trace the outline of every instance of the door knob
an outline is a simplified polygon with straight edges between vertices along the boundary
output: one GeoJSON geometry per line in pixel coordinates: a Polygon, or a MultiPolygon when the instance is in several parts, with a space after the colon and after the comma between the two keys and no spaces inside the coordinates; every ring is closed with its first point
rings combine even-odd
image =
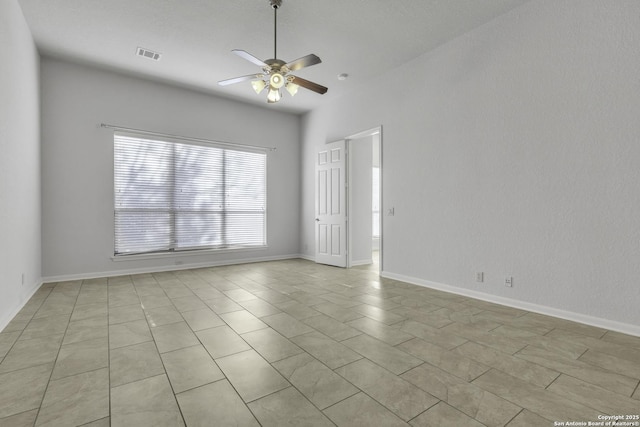
{"type": "Polygon", "coordinates": [[[318,218],[316,218],[315,221],[318,222],[321,220],[318,218]]]}

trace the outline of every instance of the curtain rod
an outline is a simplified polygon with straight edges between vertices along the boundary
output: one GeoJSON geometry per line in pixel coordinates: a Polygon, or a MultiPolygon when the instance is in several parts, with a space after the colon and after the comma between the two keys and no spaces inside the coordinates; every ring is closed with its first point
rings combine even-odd
{"type": "Polygon", "coordinates": [[[265,147],[220,141],[189,137],[144,130],[137,129],[118,126],[109,124],[101,123],[100,127],[109,129],[133,132],[156,136],[172,138],[189,141],[211,143],[222,145],[239,147],[256,149],[270,151],[276,151],[276,147],[265,147]]]}

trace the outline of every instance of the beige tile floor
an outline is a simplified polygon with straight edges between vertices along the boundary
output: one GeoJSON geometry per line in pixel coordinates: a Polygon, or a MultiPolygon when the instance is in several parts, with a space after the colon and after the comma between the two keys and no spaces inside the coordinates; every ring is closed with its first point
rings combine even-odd
{"type": "Polygon", "coordinates": [[[597,421],[601,415],[635,415],[640,413],[640,338],[378,277],[373,268],[338,269],[300,260],[283,261],[44,284],[0,335],[0,426],[228,426],[552,426],[554,421],[597,421]]]}

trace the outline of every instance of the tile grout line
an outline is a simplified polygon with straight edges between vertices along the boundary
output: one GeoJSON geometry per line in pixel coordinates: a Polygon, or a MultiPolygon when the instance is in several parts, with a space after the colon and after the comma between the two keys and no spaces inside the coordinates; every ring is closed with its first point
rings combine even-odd
{"type": "MultiPolygon", "coordinates": [[[[299,392],[302,397],[307,401],[315,408],[326,418],[334,425],[336,424],[325,414],[323,410],[317,407],[313,402],[309,400],[305,394],[300,391],[297,387],[281,374],[279,370],[273,366],[273,363],[283,360],[287,359],[289,357],[272,362],[267,361],[260,353],[257,349],[256,349],[239,334],[238,334],[249,346],[255,352],[261,357],[280,375],[289,383],[289,387],[281,390],[275,391],[264,396],[257,398],[250,402],[245,402],[245,404],[249,410],[252,410],[248,407],[248,403],[254,402],[269,396],[285,390],[290,387],[294,388],[298,392],[299,392]]],[[[347,399],[360,392],[363,393],[386,408],[387,407],[381,404],[381,403],[374,399],[370,396],[363,390],[358,387],[347,379],[343,377],[334,370],[327,366],[321,361],[316,358],[305,350],[304,348],[300,347],[303,353],[308,355],[315,361],[320,363],[332,372],[337,375],[348,383],[352,385],[356,389],[360,391],[345,398],[339,402],[343,401],[347,399]]],[[[302,323],[310,327],[313,331],[308,333],[316,332],[325,335],[325,334],[309,325],[308,325],[302,321],[302,323]]],[[[285,337],[270,326],[268,328],[273,330],[277,333],[282,336],[288,340],[290,339],[285,337]]],[[[339,368],[356,362],[358,361],[354,361],[341,366],[339,368]]],[[[334,403],[325,409],[325,410],[334,405],[340,402],[334,403]]],[[[331,318],[343,324],[346,324],[343,322],[341,322],[337,319],[331,318]]],[[[299,334],[297,336],[306,335],[304,334],[299,334]]],[[[328,317],[332,317],[325,314],[324,315],[328,317]]],[[[338,343],[340,341],[334,340],[338,343]]],[[[307,306],[311,308],[313,306],[307,306]]],[[[289,356],[294,358],[295,356],[289,356]]],[[[363,358],[367,358],[364,355],[363,358]]],[[[357,336],[362,335],[361,333],[357,336]]],[[[289,338],[293,338],[296,336],[291,337],[289,338]]],[[[361,358],[357,360],[362,360],[361,358]]],[[[299,321],[301,320],[295,319],[299,321]]],[[[332,337],[327,337],[330,338],[332,337]]],[[[235,386],[234,389],[235,391],[235,386]]],[[[255,418],[255,413],[254,416],[255,418]]]]}
{"type": "MultiPolygon", "coordinates": [[[[329,369],[341,378],[356,388],[359,392],[364,394],[388,410],[404,422],[402,418],[391,409],[352,382],[347,378],[336,372],[336,370],[359,362],[363,360],[366,360],[384,370],[395,376],[399,379],[424,392],[435,398],[439,402],[437,402],[414,417],[406,421],[407,423],[439,403],[441,400],[427,391],[415,385],[401,377],[401,375],[415,368],[416,368],[421,366],[428,362],[424,362],[399,374],[396,374],[384,367],[376,363],[376,362],[361,354],[356,352],[358,354],[363,357],[360,359],[344,364],[334,369],[327,367],[329,369]]],[[[356,393],[348,397],[325,408],[325,410],[353,396],[359,393],[356,393]]],[[[309,354],[313,358],[317,361],[313,355],[309,354]]]]}
{"type": "Polygon", "coordinates": [[[638,383],[636,386],[636,387],[629,397],[633,399],[634,394],[640,389],[640,379],[638,383]]]}
{"type": "MultiPolygon", "coordinates": [[[[200,346],[205,349],[212,361],[222,374],[223,378],[219,380],[206,384],[196,387],[192,388],[192,390],[198,388],[221,381],[225,381],[229,384],[240,399],[249,413],[251,413],[253,417],[259,425],[263,425],[259,421],[255,415],[250,409],[248,405],[240,395],[237,389],[229,379],[225,373],[220,367],[213,356],[209,352],[204,344],[197,335],[195,331],[191,327],[186,320],[182,314],[173,303],[173,299],[166,295],[174,306],[174,307],[178,312],[189,328],[198,341],[200,346]]],[[[187,425],[186,420],[183,413],[178,401],[177,396],[170,380],[169,382],[172,390],[174,394],[174,398],[179,409],[185,425],[187,425]]],[[[227,322],[221,317],[216,313],[216,314],[221,320],[225,324],[218,326],[219,327],[225,326],[233,330],[227,322]]],[[[253,349],[249,343],[247,343],[241,335],[236,333],[249,347],[253,349]]],[[[158,349],[158,352],[164,368],[164,360],[162,360],[162,357],[158,349]]],[[[198,295],[194,294],[200,301],[204,302],[198,295]]],[[[168,379],[169,377],[165,367],[165,372],[168,379]]],[[[232,354],[238,354],[242,352],[240,351],[232,354]]],[[[204,330],[217,328],[217,327],[206,329],[204,330]]],[[[180,350],[179,348],[174,351],[180,350]]],[[[180,393],[186,392],[186,390],[180,393]]],[[[190,288],[188,289],[193,292],[190,288]]],[[[155,336],[154,339],[153,337],[155,344],[155,336]]],[[[181,279],[182,284],[184,284],[181,279]]]]}
{"type": "MultiPolygon", "coordinates": [[[[495,394],[489,390],[487,390],[481,386],[475,383],[476,380],[482,377],[492,371],[496,371],[500,373],[503,373],[507,375],[511,375],[506,373],[505,373],[499,369],[490,366],[490,369],[473,380],[470,384],[473,384],[486,392],[490,393],[495,395],[495,394]]],[[[543,418],[542,415],[537,414],[533,409],[522,405],[510,399],[505,396],[500,395],[496,395],[500,398],[514,405],[514,406],[522,408],[523,410],[525,409],[543,418]]]]}
{"type": "Polygon", "coordinates": [[[111,349],[110,345],[111,335],[111,331],[109,319],[110,313],[110,305],[109,301],[110,289],[107,279],[107,283],[103,286],[106,286],[106,291],[107,297],[106,301],[107,313],[107,354],[108,376],[108,398],[109,420],[109,426],[113,425],[112,424],[112,410],[111,387],[111,349]]]}
{"type": "Polygon", "coordinates": [[[521,408],[521,410],[508,421],[505,425],[505,427],[508,427],[510,423],[514,420],[525,411],[525,408],[521,408]]]}
{"type": "MultiPolygon", "coordinates": [[[[254,291],[248,289],[256,289],[256,292],[260,292],[263,290],[259,287],[265,288],[272,292],[277,292],[285,296],[289,294],[279,291],[285,289],[290,286],[294,288],[300,285],[295,285],[293,280],[288,280],[282,283],[280,287],[275,279],[269,279],[269,277],[275,277],[275,270],[271,272],[271,275],[267,274],[265,277],[268,278],[261,281],[266,282],[265,284],[256,281],[248,277],[244,278],[242,275],[249,269],[235,272],[231,269],[225,270],[220,274],[228,274],[225,276],[219,276],[223,278],[226,277],[225,281],[226,280],[231,283],[238,287],[233,289],[242,289],[254,295],[255,297],[254,291]],[[251,279],[252,283],[246,283],[251,279]],[[255,286],[252,284],[255,283],[255,286]]],[[[327,367],[330,371],[338,375],[345,381],[355,387],[355,390],[359,390],[356,393],[329,406],[325,410],[326,410],[343,401],[351,397],[360,392],[372,399],[375,402],[386,408],[386,406],[374,399],[370,396],[363,390],[356,386],[345,378],[338,374],[332,369],[327,367]]],[[[44,397],[49,388],[51,382],[52,374],[54,370],[60,354],[62,347],[62,341],[61,343],[58,352],[54,361],[51,373],[42,399],[40,403],[36,417],[40,416],[40,411],[42,408],[42,402],[44,401],[44,397]]],[[[369,288],[365,286],[354,285],[353,289],[355,293],[356,292],[360,292],[360,294],[352,293],[351,296],[345,296],[344,299],[351,299],[355,296],[362,295],[371,295],[365,291],[369,288]]],[[[194,290],[187,284],[188,277],[178,277],[177,275],[173,275],[180,281],[180,284],[187,287],[190,292],[196,296],[200,301],[204,301],[199,295],[195,294],[194,290]]],[[[326,291],[321,295],[328,295],[332,294],[343,295],[336,290],[330,290],[331,281],[336,279],[331,278],[326,281],[322,286],[327,286],[326,291]]],[[[181,319],[186,322],[184,316],[184,312],[178,310],[174,302],[174,298],[169,298],[166,293],[164,288],[162,288],[156,280],[156,284],[163,290],[163,295],[169,299],[171,304],[176,310],[180,315],[181,319]]],[[[164,372],[164,374],[168,379],[168,374],[161,355],[157,347],[157,343],[152,333],[151,337],[154,342],[155,347],[158,354],[161,360],[164,372]]],[[[290,387],[292,387],[299,392],[308,401],[312,404],[314,408],[318,409],[320,412],[324,414],[324,410],[321,410],[302,393],[298,388],[289,381],[287,381],[290,387]]],[[[546,390],[557,381],[561,375],[573,376],[565,374],[560,371],[554,379],[541,390],[546,390]]],[[[505,352],[504,353],[512,356],[517,358],[522,361],[518,356],[520,352],[527,348],[529,345],[528,343],[523,347],[516,351],[512,354],[505,352]]],[[[244,339],[241,334],[236,333],[248,346],[265,360],[258,350],[245,340],[244,339]]],[[[182,410],[177,402],[177,396],[170,381],[170,386],[182,417],[183,421],[186,422],[182,410]]],[[[110,356],[111,350],[109,346],[110,340],[110,335],[108,332],[108,338],[107,342],[108,348],[108,368],[109,372],[111,371],[110,356]]],[[[314,357],[314,356],[304,349],[301,350],[304,352],[300,354],[306,354],[314,360],[326,367],[326,365],[314,357]]],[[[19,341],[20,338],[30,323],[33,319],[34,313],[29,321],[26,326],[21,330],[20,334],[14,343],[19,341]]],[[[110,312],[109,309],[109,304],[108,297],[111,289],[112,288],[108,287],[107,298],[107,320],[108,322],[110,312]]],[[[557,327],[554,327],[549,330],[543,333],[536,333],[536,335],[541,336],[546,336],[553,331],[557,329],[557,327]]],[[[128,278],[130,279],[136,294],[139,297],[135,283],[133,280],[133,275],[129,275],[128,278]]],[[[273,362],[266,361],[277,373],[279,371],[272,365],[275,363],[287,359],[284,358],[277,361],[273,362]]],[[[309,306],[301,302],[294,297],[291,297],[291,301],[296,301],[302,305],[309,308],[313,309],[313,306],[309,306]]],[[[287,389],[286,388],[275,392],[273,392],[252,401],[253,402],[263,398],[287,389]]],[[[75,296],[76,298],[70,317],[73,315],[73,310],[75,310],[80,293],[75,296]]],[[[70,325],[70,318],[69,320],[66,326],[65,331],[62,338],[63,342],[70,325]]],[[[284,267],[282,270],[280,269],[277,270],[278,274],[279,277],[281,272],[282,277],[287,277],[286,276],[284,267]]],[[[502,326],[502,323],[496,321],[499,325],[488,331],[485,331],[485,333],[489,333],[502,326]]],[[[222,370],[221,371],[224,378],[233,388],[236,393],[237,392],[231,383],[222,370]]],[[[636,385],[634,390],[631,393],[631,397],[637,391],[640,386],[640,380],[636,385]]],[[[592,348],[586,346],[587,348],[576,360],[580,359],[586,353],[592,348]]],[[[387,293],[387,295],[394,295],[400,296],[402,295],[407,296],[406,292],[404,293],[387,293]]],[[[365,356],[364,358],[358,360],[368,360],[377,366],[381,366],[375,362],[365,356]]],[[[52,288],[47,296],[42,300],[41,305],[42,306],[49,296],[54,288],[52,288]]],[[[327,316],[344,325],[348,326],[346,322],[341,321],[330,316],[327,316]]],[[[451,351],[459,347],[464,344],[464,343],[456,346],[450,349],[449,348],[445,348],[446,351],[451,351]]],[[[522,408],[508,423],[512,421],[523,412],[522,408]]],[[[208,280],[202,279],[211,287],[219,290],[210,282],[208,280]]],[[[450,306],[453,307],[453,304],[464,304],[464,301],[456,301],[452,302],[450,306]]],[[[308,326],[314,331],[325,335],[327,335],[315,328],[309,325],[308,326]]],[[[392,312],[392,311],[373,305],[371,306],[378,308],[379,310],[392,312]]],[[[342,307],[340,305],[333,303],[335,305],[346,310],[351,310],[354,308],[352,307],[348,308],[342,307]]],[[[379,339],[364,332],[364,334],[371,337],[376,340],[383,342],[385,342],[379,339]]],[[[208,356],[212,359],[215,365],[219,367],[216,362],[211,355],[207,352],[208,356]]],[[[110,396],[111,384],[111,377],[109,374],[109,394],[110,396]]],[[[109,396],[109,414],[111,417],[111,401],[109,396]]],[[[187,324],[191,332],[195,335],[196,333],[187,322],[187,324]]],[[[258,300],[263,301],[269,304],[274,305],[268,301],[258,297],[258,300]]],[[[469,340],[461,336],[466,342],[476,342],[476,340],[469,340]]],[[[431,407],[426,409],[415,417],[419,416],[434,406],[432,405],[431,407]]],[[[288,269],[287,267],[286,272],[293,272],[296,270],[294,268],[288,269]]],[[[225,325],[230,328],[229,324],[222,318],[221,319],[225,325]]],[[[196,335],[199,344],[203,347],[205,346],[196,335]]],[[[196,272],[193,273],[196,277],[200,276],[196,273],[201,270],[196,268],[196,272]]],[[[360,301],[362,303],[353,307],[356,307],[364,305],[368,303],[360,301]]],[[[527,313],[526,312],[514,318],[524,317],[527,313]]],[[[362,315],[366,318],[371,319],[374,321],[379,321],[368,316],[362,315]]],[[[604,337],[609,331],[604,331],[600,338],[604,337]]],[[[499,369],[490,367],[489,366],[490,370],[494,369],[499,372],[503,372],[499,369]]],[[[429,298],[431,295],[422,295],[421,298],[429,298]]],[[[459,306],[455,309],[452,308],[451,310],[464,310],[459,306]]],[[[281,335],[278,331],[269,326],[268,328],[273,330],[277,333],[281,335]]],[[[397,344],[390,347],[396,348],[402,343],[397,344]]],[[[285,339],[290,340],[295,337],[284,337],[285,339]]],[[[345,340],[350,338],[347,338],[341,341],[335,340],[335,342],[340,343],[345,340]]],[[[497,351],[502,351],[490,346],[488,347],[497,351]]],[[[245,407],[250,410],[250,408],[248,408],[248,404],[243,402],[245,407]]],[[[360,332],[359,336],[363,335],[363,330],[358,332],[360,332]]],[[[466,382],[470,384],[473,384],[473,380],[466,382]]],[[[205,271],[216,271],[212,268],[205,271]]],[[[428,362],[421,361],[423,362],[419,366],[423,365],[428,362]]],[[[107,322],[107,329],[109,329],[110,324],[107,322]]],[[[244,310],[250,313],[250,311],[243,307],[244,310]]],[[[307,292],[303,290],[305,289],[300,289],[300,292],[307,292]]],[[[313,283],[309,283],[308,286],[313,286],[313,283]]],[[[194,388],[202,387],[208,384],[206,384],[194,388]]],[[[332,303],[333,301],[327,300],[328,303],[332,303]]],[[[401,374],[395,375],[396,377],[400,377],[401,374]]],[[[143,308],[143,310],[146,319],[146,313],[143,308]]],[[[350,363],[348,363],[342,366],[348,366],[350,363]]],[[[221,380],[211,382],[214,383],[223,380],[219,379],[221,380]]],[[[482,374],[475,379],[480,378],[483,374],[482,374]]],[[[306,294],[301,294],[300,297],[304,296],[306,294]]],[[[212,311],[217,315],[216,311],[210,310],[212,311]]],[[[537,366],[543,366],[537,364],[533,363],[537,366]]],[[[82,287],[82,283],[81,286],[80,291],[81,293],[82,287]]],[[[388,297],[386,298],[393,298],[394,296],[388,297]]],[[[420,339],[420,337],[413,337],[415,338],[420,339]]],[[[382,365],[381,368],[386,370],[382,365]]],[[[254,315],[255,317],[260,319],[259,317],[254,315]]],[[[486,345],[480,343],[478,345],[486,345]]],[[[438,403],[442,400],[438,399],[438,403]]],[[[296,318],[296,320],[301,321],[301,320],[296,318]]],[[[329,335],[328,337],[334,340],[329,335]]],[[[452,406],[453,408],[458,409],[458,408],[452,406]]],[[[510,400],[504,399],[508,402],[510,400]]],[[[306,324],[303,320],[302,323],[306,324]]],[[[215,329],[213,328],[206,328],[209,329],[215,329]]],[[[295,335],[298,336],[305,334],[295,335]]],[[[179,348],[174,351],[180,350],[179,348]]],[[[223,284],[222,287],[226,287],[223,284]]],[[[393,324],[401,322],[399,321],[393,324]]],[[[9,349],[8,353],[12,349],[9,349]]],[[[280,310],[277,306],[276,308],[280,310]]],[[[391,326],[390,324],[386,326],[391,326]]],[[[413,335],[412,333],[408,335],[413,335]]],[[[633,348],[632,346],[628,348],[633,348]]],[[[351,363],[354,363],[357,361],[355,361],[351,363]]],[[[259,423],[257,419],[255,420],[259,423]]],[[[149,326],[147,321],[148,328],[149,326]]],[[[398,350],[405,351],[400,349],[398,350]]],[[[358,281],[361,279],[357,279],[358,281]]],[[[228,296],[224,295],[228,298],[228,296]]],[[[234,302],[236,301],[232,299],[234,302]]],[[[326,314],[322,313],[326,316],[326,314]]],[[[391,344],[385,343],[389,345],[391,344]]],[[[414,417],[412,420],[416,418],[414,417]]],[[[633,383],[629,384],[632,385],[633,383]]],[[[211,309],[211,307],[208,308],[211,309]]]]}
{"type": "Polygon", "coordinates": [[[549,387],[559,379],[562,375],[567,375],[563,373],[559,373],[557,377],[552,380],[548,385],[544,387],[544,390],[547,391],[554,392],[551,390],[549,390],[549,387]]]}
{"type": "MultiPolygon", "coordinates": [[[[73,306],[69,315],[69,319],[66,326],[60,342],[60,345],[56,354],[46,387],[39,405],[37,413],[34,422],[34,426],[37,424],[42,408],[44,401],[52,381],[51,377],[52,378],[63,343],[71,321],[71,317],[75,308],[80,291],[81,288],[84,281],[81,281],[79,290],[74,302],[73,306]]],[[[48,299],[55,289],[61,282],[57,282],[55,287],[54,285],[40,307],[45,304],[43,303],[48,299]]],[[[37,310],[33,315],[37,314],[37,310]]]]}
{"type": "MultiPolygon", "coordinates": [[[[589,382],[565,373],[561,373],[553,382],[549,384],[545,390],[555,382],[563,375],[572,379],[586,383],[593,386],[597,388],[601,388],[606,391],[613,394],[618,394],[610,390],[605,389],[597,385],[589,383],[589,382]]],[[[587,407],[596,411],[601,411],[592,405],[591,402],[587,403],[583,403],[573,399],[570,397],[565,397],[570,401],[587,407]]],[[[552,390],[548,390],[550,393],[559,394],[552,390]]],[[[621,396],[628,397],[623,395],[619,395],[621,396]]],[[[607,414],[610,415],[616,415],[614,414],[607,414]]]]}
{"type": "MultiPolygon", "coordinates": [[[[186,427],[187,424],[186,419],[178,401],[177,395],[168,374],[164,361],[160,352],[154,335],[152,331],[152,327],[148,325],[147,314],[139,295],[132,277],[131,279],[133,284],[133,286],[137,296],[140,301],[140,306],[143,312],[147,326],[159,358],[163,369],[164,374],[159,374],[165,376],[169,385],[177,408],[179,412],[183,422],[186,427]]],[[[163,293],[165,297],[167,297],[182,319],[186,323],[184,318],[173,302],[171,298],[169,298],[165,291],[159,284],[156,279],[156,283],[163,293]]],[[[192,331],[196,337],[195,332],[192,331]]],[[[180,350],[179,348],[174,351],[180,350]]]]}
{"type": "Polygon", "coordinates": [[[580,356],[579,356],[574,360],[578,360],[582,361],[581,358],[583,356],[589,351],[591,350],[591,348],[586,346],[584,347],[587,347],[584,352],[582,352],[580,356]]]}
{"type": "MultiPolygon", "coordinates": [[[[29,325],[34,319],[35,315],[42,306],[44,302],[49,296],[53,288],[52,286],[47,294],[42,300],[42,301],[34,313],[31,315],[24,328],[19,331],[10,331],[6,333],[19,332],[19,333],[16,339],[9,348],[6,353],[3,357],[2,361],[0,361],[0,366],[6,357],[9,353],[18,342],[29,325]]],[[[3,330],[0,333],[5,333],[3,330]]],[[[19,314],[17,312],[16,316],[19,314]]]]}

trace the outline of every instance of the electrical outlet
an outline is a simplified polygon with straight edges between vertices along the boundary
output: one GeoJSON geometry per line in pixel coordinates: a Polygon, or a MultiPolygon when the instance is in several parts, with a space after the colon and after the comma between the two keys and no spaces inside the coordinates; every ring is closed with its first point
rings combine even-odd
{"type": "Polygon", "coordinates": [[[484,273],[482,272],[477,272],[476,275],[476,282],[481,283],[484,281],[484,273]]]}
{"type": "Polygon", "coordinates": [[[513,285],[513,278],[510,276],[509,276],[505,278],[505,286],[508,287],[512,287],[513,285]]]}

